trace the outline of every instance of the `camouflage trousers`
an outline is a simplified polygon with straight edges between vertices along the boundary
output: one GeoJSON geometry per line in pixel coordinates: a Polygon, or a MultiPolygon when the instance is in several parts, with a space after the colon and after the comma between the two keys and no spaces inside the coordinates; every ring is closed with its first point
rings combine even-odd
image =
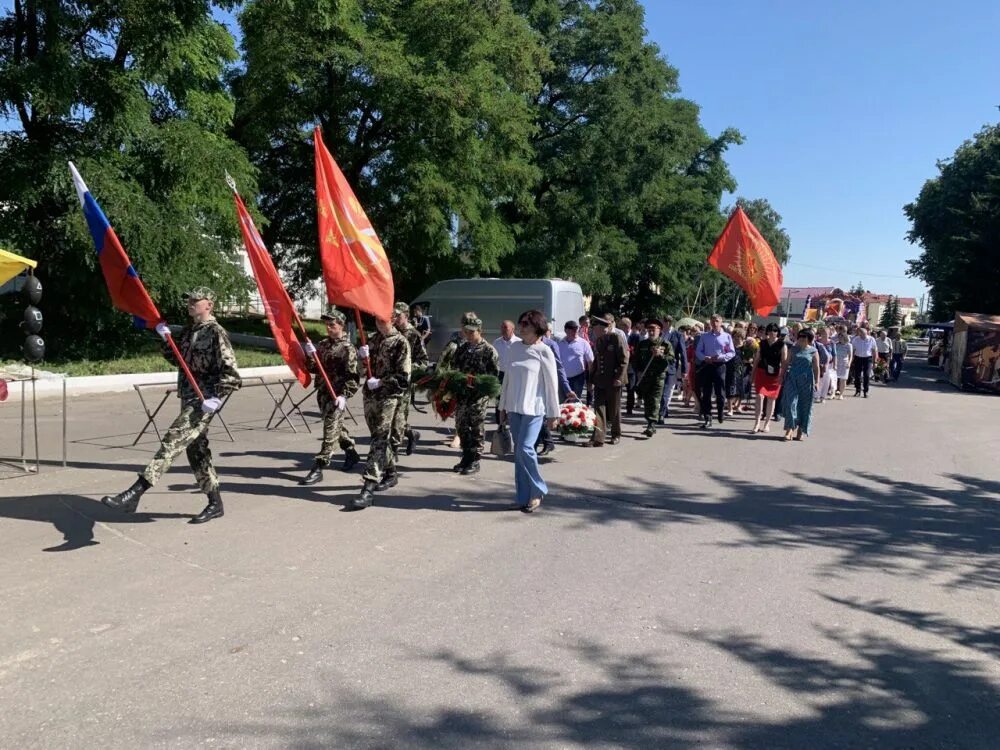
{"type": "Polygon", "coordinates": [[[165,474],[181,451],[186,451],[188,459],[198,485],[202,492],[208,493],[218,489],[219,481],[213,466],[207,431],[213,415],[202,412],[199,404],[182,406],[181,412],[168,429],[157,452],[140,475],[152,486],[165,474]]]}
{"type": "Polygon", "coordinates": [[[316,463],[325,466],[329,465],[336,446],[345,451],[355,448],[355,442],[349,432],[346,422],[346,411],[337,411],[335,402],[329,401],[320,405],[323,416],[323,435],[320,449],[315,458],[316,463]]]}
{"type": "Polygon", "coordinates": [[[413,390],[409,389],[399,397],[399,407],[393,422],[392,429],[392,433],[397,445],[401,445],[404,439],[409,436],[411,429],[409,422],[409,415],[413,392],[413,390]]]}
{"type": "Polygon", "coordinates": [[[463,453],[472,453],[480,457],[485,451],[485,422],[490,398],[473,400],[459,400],[456,407],[455,416],[456,431],[458,435],[463,453]]]}
{"type": "Polygon", "coordinates": [[[400,421],[399,414],[402,409],[402,400],[407,398],[407,394],[385,398],[372,397],[367,390],[364,395],[364,414],[371,438],[363,479],[378,482],[385,476],[396,473],[396,458],[401,442],[402,430],[398,438],[394,426],[400,421]]]}
{"type": "Polygon", "coordinates": [[[657,378],[648,378],[635,389],[641,395],[644,407],[644,417],[649,425],[659,420],[661,403],[664,387],[664,376],[662,375],[657,378]]]}

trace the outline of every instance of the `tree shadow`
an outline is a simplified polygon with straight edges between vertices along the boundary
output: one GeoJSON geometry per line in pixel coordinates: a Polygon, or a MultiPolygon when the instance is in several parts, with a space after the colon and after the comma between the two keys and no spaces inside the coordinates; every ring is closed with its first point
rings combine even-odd
{"type": "Polygon", "coordinates": [[[537,666],[521,653],[498,652],[473,656],[456,649],[403,653],[401,662],[421,662],[420,672],[436,676],[424,695],[403,699],[353,681],[348,685],[335,678],[327,679],[327,693],[318,704],[235,725],[227,723],[197,730],[300,748],[341,747],[431,749],[566,747],[590,746],[666,750],[712,747],[764,750],[838,750],[867,747],[984,750],[995,747],[995,707],[1000,704],[1000,692],[981,664],[955,661],[937,652],[915,649],[880,636],[820,631],[829,643],[822,656],[769,645],[758,637],[740,633],[672,634],[721,652],[744,669],[725,671],[727,680],[751,694],[792,696],[778,712],[768,711],[768,701],[730,705],[701,692],[680,675],[682,665],[666,661],[660,651],[624,653],[588,639],[562,639],[549,645],[558,655],[537,666]],[[481,695],[482,705],[470,705],[469,695],[481,695]],[[442,700],[458,692],[458,700],[442,700]]]}

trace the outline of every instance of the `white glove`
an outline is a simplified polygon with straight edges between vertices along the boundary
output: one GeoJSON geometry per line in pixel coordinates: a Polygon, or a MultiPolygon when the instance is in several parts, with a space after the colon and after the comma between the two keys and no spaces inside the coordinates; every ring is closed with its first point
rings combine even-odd
{"type": "Polygon", "coordinates": [[[171,337],[171,330],[167,324],[163,322],[156,324],[155,331],[159,335],[165,342],[170,335],[171,337]]]}
{"type": "Polygon", "coordinates": [[[335,399],[336,409],[339,411],[344,411],[347,405],[347,401],[344,396],[340,395],[335,399]]]}
{"type": "Polygon", "coordinates": [[[310,342],[306,342],[306,343],[302,345],[303,351],[308,355],[312,356],[316,355],[317,350],[314,344],[310,342]]]}
{"type": "Polygon", "coordinates": [[[204,413],[209,414],[214,413],[220,409],[222,404],[222,400],[216,397],[212,397],[204,400],[201,405],[201,408],[204,413]]]}
{"type": "Polygon", "coordinates": [[[373,377],[367,379],[366,384],[369,390],[374,391],[381,387],[381,379],[373,377]]]}
{"type": "Polygon", "coordinates": [[[368,359],[370,356],[370,351],[368,345],[363,345],[358,348],[358,356],[362,359],[368,359]]]}

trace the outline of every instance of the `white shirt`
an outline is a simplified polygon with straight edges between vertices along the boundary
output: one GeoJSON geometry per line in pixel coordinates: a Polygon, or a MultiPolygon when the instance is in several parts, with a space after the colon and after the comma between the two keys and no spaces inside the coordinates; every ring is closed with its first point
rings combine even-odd
{"type": "Polygon", "coordinates": [[[876,350],[876,339],[870,336],[864,340],[860,336],[856,336],[851,340],[855,356],[865,358],[871,358],[876,350]]]}
{"type": "Polygon", "coordinates": [[[512,335],[511,339],[507,340],[502,335],[494,340],[493,345],[498,354],[498,367],[500,372],[506,372],[506,358],[509,350],[512,344],[521,340],[518,336],[512,335]]]}
{"type": "Polygon", "coordinates": [[[892,349],[892,345],[890,340],[886,339],[876,339],[877,350],[881,354],[890,354],[892,349]]]}
{"type": "Polygon", "coordinates": [[[533,416],[545,416],[551,419],[558,418],[560,409],[555,358],[550,348],[539,341],[531,347],[519,341],[509,348],[506,370],[498,403],[499,410],[533,416]]]}

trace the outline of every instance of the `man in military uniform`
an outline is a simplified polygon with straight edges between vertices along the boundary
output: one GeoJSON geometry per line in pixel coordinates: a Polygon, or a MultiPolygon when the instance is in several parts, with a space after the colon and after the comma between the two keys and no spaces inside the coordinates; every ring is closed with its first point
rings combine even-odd
{"type": "Polygon", "coordinates": [[[329,465],[336,443],[345,453],[343,470],[348,471],[361,461],[355,447],[355,443],[348,430],[345,419],[347,400],[357,392],[360,380],[360,368],[356,350],[345,335],[345,315],[338,310],[334,309],[320,317],[325,322],[328,336],[317,345],[305,344],[308,370],[315,375],[317,399],[323,419],[323,436],[320,451],[315,457],[313,468],[304,479],[300,480],[300,485],[314,485],[323,479],[323,468],[329,465]],[[331,396],[312,354],[318,357],[337,395],[335,399],[331,396]]]}
{"type": "MultiPolygon", "coordinates": [[[[418,329],[411,325],[409,319],[409,306],[404,302],[397,302],[394,308],[393,326],[406,338],[410,346],[412,370],[425,369],[429,366],[429,358],[423,337],[418,329]]],[[[405,455],[412,455],[415,444],[420,439],[420,433],[412,429],[409,423],[410,406],[413,398],[413,390],[411,386],[402,403],[393,428],[397,435],[397,440],[401,443],[405,440],[405,455]]]]}
{"type": "MultiPolygon", "coordinates": [[[[133,485],[122,493],[102,498],[102,503],[113,509],[129,513],[135,512],[143,493],[155,484],[167,471],[180,452],[185,450],[199,487],[208,497],[208,505],[189,522],[199,524],[223,516],[224,510],[219,490],[219,481],[213,466],[207,433],[212,417],[221,407],[223,400],[243,384],[237,370],[234,352],[227,333],[213,316],[215,293],[206,287],[199,287],[185,295],[192,323],[182,330],[176,343],[204,397],[202,402],[181,369],[178,374],[178,395],[181,400],[181,411],[164,436],[158,451],[133,485]]],[[[176,359],[166,340],[170,333],[169,327],[161,322],[155,329],[164,341],[164,357],[176,365],[176,359]]]]}
{"type": "MultiPolygon", "coordinates": [[[[456,428],[462,450],[462,460],[452,469],[464,475],[476,474],[480,469],[480,458],[484,451],[485,423],[490,398],[463,395],[457,399],[455,415],[456,428]]],[[[482,321],[473,313],[467,313],[462,319],[462,329],[465,341],[459,345],[454,357],[453,369],[466,375],[499,375],[499,356],[495,348],[483,339],[482,332],[482,321]]]]}
{"type": "Polygon", "coordinates": [[[590,321],[595,335],[594,348],[594,360],[591,366],[591,379],[594,389],[594,406],[597,418],[593,437],[587,445],[591,447],[602,447],[606,440],[611,444],[618,444],[621,436],[621,388],[626,376],[628,361],[628,352],[625,338],[613,330],[613,318],[593,317],[590,321]]]}
{"type": "Polygon", "coordinates": [[[408,342],[389,321],[376,320],[377,332],[372,336],[368,345],[360,347],[359,354],[362,359],[370,358],[372,374],[365,382],[363,397],[365,417],[371,436],[371,441],[364,474],[362,493],[347,506],[347,510],[361,510],[373,504],[373,493],[393,487],[397,484],[396,458],[400,444],[392,429],[403,400],[408,397],[411,373],[411,360],[408,342]]]}
{"type": "Polygon", "coordinates": [[[674,351],[670,343],[661,338],[661,322],[657,319],[651,318],[645,322],[648,337],[636,343],[634,371],[636,376],[636,392],[643,398],[644,416],[647,424],[643,434],[650,438],[655,434],[656,424],[659,420],[666,370],[673,361],[674,351]]]}

